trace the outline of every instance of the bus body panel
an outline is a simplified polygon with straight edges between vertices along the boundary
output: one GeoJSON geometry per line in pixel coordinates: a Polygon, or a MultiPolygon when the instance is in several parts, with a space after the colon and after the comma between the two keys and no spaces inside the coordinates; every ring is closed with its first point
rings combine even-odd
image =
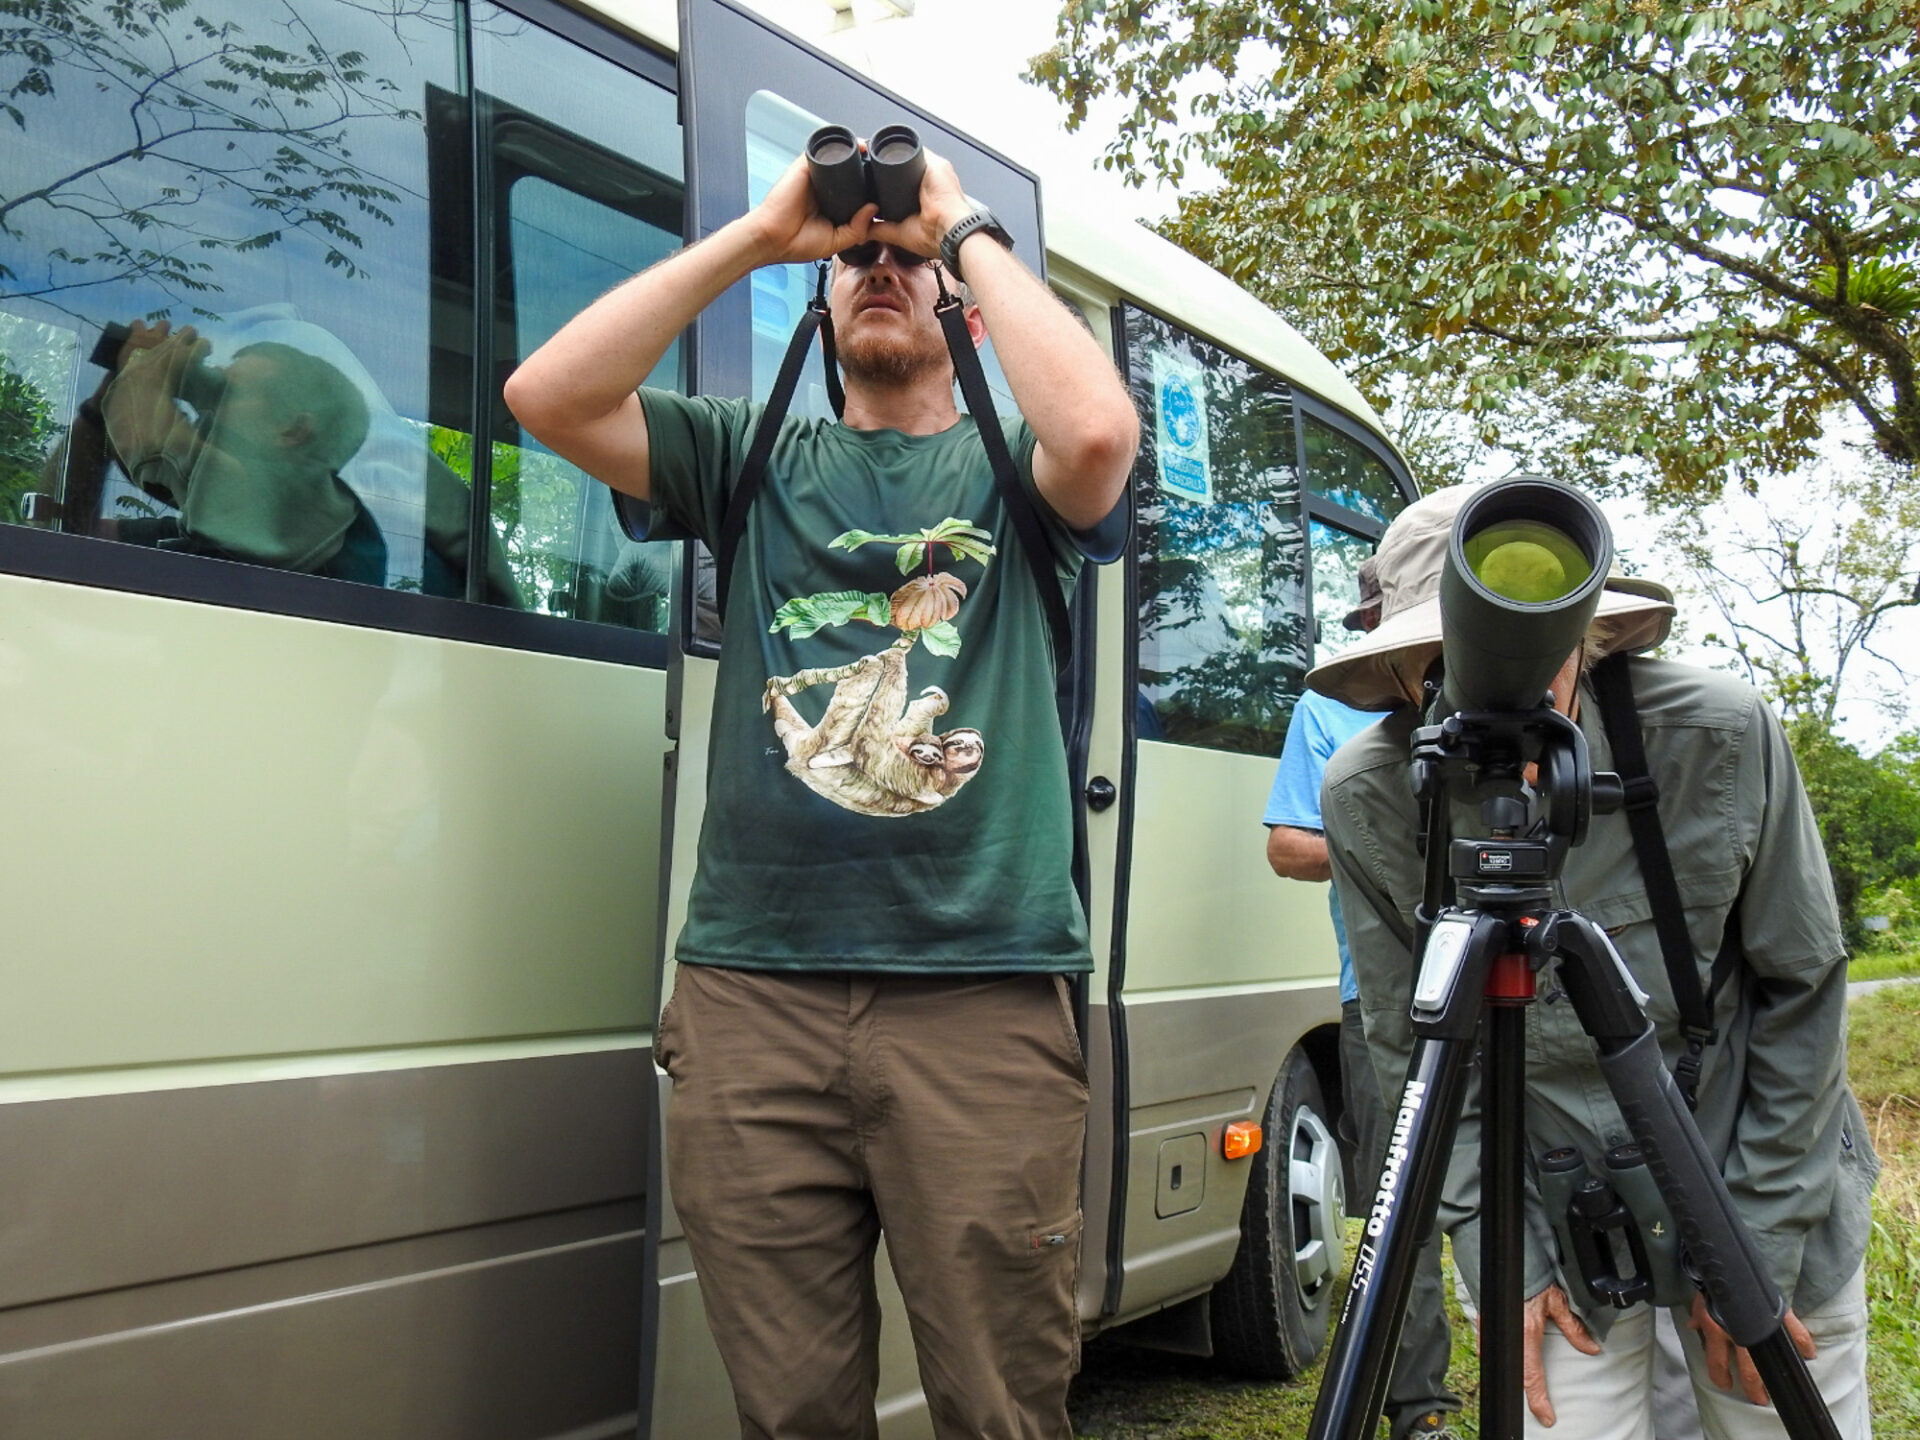
{"type": "Polygon", "coordinates": [[[652,973],[664,676],[659,672],[0,575],[0,752],[10,759],[6,805],[11,833],[7,886],[32,903],[8,906],[9,1003],[0,1008],[0,1075],[652,1027],[652,973]]]}

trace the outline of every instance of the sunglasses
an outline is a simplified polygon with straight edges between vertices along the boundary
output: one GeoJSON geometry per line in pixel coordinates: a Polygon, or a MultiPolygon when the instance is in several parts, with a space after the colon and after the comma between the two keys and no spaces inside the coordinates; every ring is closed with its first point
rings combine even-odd
{"type": "Polygon", "coordinates": [[[887,252],[898,267],[909,269],[932,263],[930,257],[923,257],[896,246],[877,241],[867,241],[838,252],[836,258],[843,265],[851,268],[862,269],[870,268],[879,261],[882,252],[887,252]]]}

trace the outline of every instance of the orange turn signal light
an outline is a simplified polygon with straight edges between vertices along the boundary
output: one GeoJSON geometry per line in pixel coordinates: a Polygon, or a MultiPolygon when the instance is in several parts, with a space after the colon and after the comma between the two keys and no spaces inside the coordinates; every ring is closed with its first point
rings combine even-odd
{"type": "Polygon", "coordinates": [[[1258,1122],[1236,1121],[1226,1124],[1222,1136],[1222,1152],[1225,1159],[1234,1160],[1253,1155],[1259,1151],[1263,1142],[1262,1128],[1258,1122]]]}

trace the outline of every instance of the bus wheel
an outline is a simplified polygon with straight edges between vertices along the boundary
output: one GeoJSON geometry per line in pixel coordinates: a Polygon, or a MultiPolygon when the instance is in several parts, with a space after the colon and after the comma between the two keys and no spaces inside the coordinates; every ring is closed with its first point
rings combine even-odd
{"type": "Polygon", "coordinates": [[[1216,1359],[1225,1367],[1254,1378],[1284,1380],[1300,1374],[1314,1363],[1326,1343],[1337,1291],[1344,1274],[1344,1207],[1341,1159],[1315,1071],[1303,1052],[1295,1047],[1276,1081],[1263,1121],[1264,1145],[1254,1158],[1242,1214],[1240,1245],[1230,1271],[1211,1291],[1211,1321],[1216,1359]]]}

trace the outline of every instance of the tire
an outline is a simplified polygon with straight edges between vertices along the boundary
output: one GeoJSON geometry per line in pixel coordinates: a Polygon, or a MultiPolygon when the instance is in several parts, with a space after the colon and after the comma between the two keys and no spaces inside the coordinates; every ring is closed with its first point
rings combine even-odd
{"type": "Polygon", "coordinates": [[[1210,1303],[1215,1362],[1250,1379],[1287,1380],[1301,1374],[1315,1362],[1325,1345],[1345,1265],[1344,1187],[1342,1162],[1316,1073],[1303,1052],[1295,1047],[1278,1077],[1263,1120],[1263,1147],[1254,1157],[1241,1219],[1241,1242],[1230,1271],[1212,1290],[1210,1303]]]}

